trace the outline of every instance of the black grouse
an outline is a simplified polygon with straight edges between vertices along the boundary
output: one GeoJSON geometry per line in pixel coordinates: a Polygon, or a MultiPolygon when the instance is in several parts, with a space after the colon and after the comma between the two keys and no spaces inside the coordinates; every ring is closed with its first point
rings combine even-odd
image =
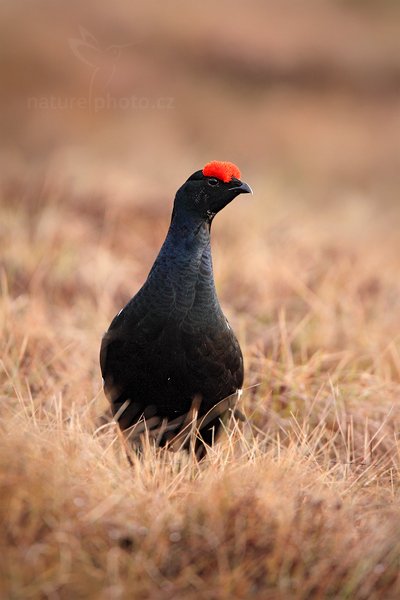
{"type": "Polygon", "coordinates": [[[171,445],[174,449],[187,446],[194,423],[197,433],[196,449],[200,455],[204,450],[204,444],[211,444],[224,418],[234,407],[243,383],[243,360],[240,346],[221,309],[214,284],[210,243],[210,229],[214,216],[238,195],[251,192],[251,188],[240,180],[240,170],[232,163],[213,161],[189,177],[176,194],[168,234],[143,286],[113,320],[101,343],[100,360],[105,392],[111,404],[113,414],[123,431],[129,428],[133,438],[146,429],[160,445],[171,445]]]}

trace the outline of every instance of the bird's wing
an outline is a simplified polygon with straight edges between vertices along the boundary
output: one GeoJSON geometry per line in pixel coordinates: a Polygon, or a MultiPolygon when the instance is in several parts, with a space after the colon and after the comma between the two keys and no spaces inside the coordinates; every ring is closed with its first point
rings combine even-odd
{"type": "Polygon", "coordinates": [[[168,282],[162,282],[156,294],[152,293],[144,286],[114,318],[108,330],[103,337],[100,350],[100,363],[106,394],[110,383],[114,385],[117,381],[121,384],[126,383],[133,367],[139,372],[154,343],[159,339],[163,332],[167,316],[171,310],[171,304],[173,300],[173,294],[169,288],[168,282]]]}
{"type": "Polygon", "coordinates": [[[110,345],[118,336],[118,325],[122,320],[121,315],[123,311],[121,310],[114,318],[111,323],[109,329],[104,334],[101,342],[100,353],[100,364],[102,376],[104,381],[106,379],[107,371],[107,363],[108,353],[110,345]]]}
{"type": "Polygon", "coordinates": [[[204,389],[213,388],[215,397],[232,394],[243,385],[243,359],[239,344],[233,332],[221,322],[220,327],[215,327],[200,331],[196,334],[196,330],[185,329],[181,335],[183,349],[188,370],[194,374],[198,380],[202,381],[204,389]]]}

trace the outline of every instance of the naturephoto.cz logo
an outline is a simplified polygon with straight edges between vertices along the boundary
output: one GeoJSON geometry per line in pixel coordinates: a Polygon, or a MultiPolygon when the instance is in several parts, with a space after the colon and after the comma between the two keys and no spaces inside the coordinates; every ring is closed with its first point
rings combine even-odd
{"type": "Polygon", "coordinates": [[[40,96],[32,96],[27,99],[27,109],[52,110],[88,110],[94,112],[114,110],[144,110],[159,109],[164,110],[174,108],[174,98],[165,96],[154,97],[133,95],[129,96],[118,96],[111,93],[109,88],[117,72],[119,62],[124,50],[132,46],[132,43],[124,44],[114,44],[103,48],[92,33],[80,26],[79,30],[81,38],[68,38],[69,47],[75,57],[90,68],[90,73],[87,96],[58,96],[54,95],[40,96]],[[102,89],[102,93],[95,92],[100,88],[102,89]]]}

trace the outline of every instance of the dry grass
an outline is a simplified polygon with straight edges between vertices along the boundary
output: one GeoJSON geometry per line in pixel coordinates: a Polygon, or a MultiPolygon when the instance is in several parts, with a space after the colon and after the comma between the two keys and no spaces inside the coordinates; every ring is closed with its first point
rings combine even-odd
{"type": "Polygon", "coordinates": [[[8,0],[0,4],[2,92],[0,100],[0,463],[0,599],[221,599],[225,598],[390,600],[400,597],[399,427],[400,403],[399,157],[400,15],[396,1],[345,2],[310,0],[295,7],[291,0],[251,0],[245,5],[226,0],[215,3],[168,2],[168,11],[159,10],[160,3],[98,0],[18,3],[8,0]],[[141,460],[126,447],[114,424],[99,421],[107,405],[102,393],[98,357],[101,336],[113,316],[143,282],[167,229],[172,195],[185,176],[212,158],[234,160],[256,192],[253,198],[237,198],[213,224],[213,253],[218,292],[245,352],[246,386],[240,405],[248,420],[233,423],[200,465],[190,455],[157,450],[148,445],[141,460]],[[28,97],[86,97],[92,71],[71,52],[69,41],[79,35],[81,25],[97,38],[101,47],[129,42],[111,85],[99,78],[95,92],[101,95],[106,87],[114,97],[173,97],[173,110],[114,110],[95,114],[82,110],[27,109],[28,97]]]}
{"type": "Polygon", "coordinates": [[[237,329],[246,354],[247,378],[242,404],[249,422],[235,423],[200,465],[191,456],[147,448],[142,459],[131,453],[131,467],[115,425],[98,426],[98,419],[104,408],[97,357],[100,336],[113,314],[142,281],[167,227],[168,210],[108,201],[108,197],[77,196],[49,183],[38,190],[9,185],[2,198],[1,394],[2,405],[0,450],[1,597],[8,598],[249,598],[396,598],[400,592],[400,513],[398,504],[400,359],[397,326],[400,308],[400,284],[396,276],[398,245],[389,217],[378,220],[379,210],[357,201],[333,206],[322,215],[292,204],[284,189],[273,189],[290,213],[290,219],[268,202],[271,190],[260,190],[254,200],[238,200],[215,223],[214,240],[217,283],[224,304],[237,329]],[[239,226],[246,220],[248,235],[239,226]]]}

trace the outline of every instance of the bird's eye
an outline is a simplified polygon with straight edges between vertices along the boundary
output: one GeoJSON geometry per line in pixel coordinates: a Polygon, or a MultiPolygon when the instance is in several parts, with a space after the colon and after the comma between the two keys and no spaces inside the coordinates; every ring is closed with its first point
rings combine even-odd
{"type": "Polygon", "coordinates": [[[208,180],[208,184],[211,186],[217,186],[219,183],[218,179],[214,178],[211,178],[208,180]]]}

